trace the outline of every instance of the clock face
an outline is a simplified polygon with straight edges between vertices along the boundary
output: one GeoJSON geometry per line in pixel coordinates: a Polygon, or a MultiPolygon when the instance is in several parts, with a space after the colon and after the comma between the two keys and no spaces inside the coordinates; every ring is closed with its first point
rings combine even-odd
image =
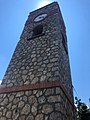
{"type": "Polygon", "coordinates": [[[43,20],[47,15],[48,14],[42,14],[38,16],[33,20],[36,22],[43,20]]]}

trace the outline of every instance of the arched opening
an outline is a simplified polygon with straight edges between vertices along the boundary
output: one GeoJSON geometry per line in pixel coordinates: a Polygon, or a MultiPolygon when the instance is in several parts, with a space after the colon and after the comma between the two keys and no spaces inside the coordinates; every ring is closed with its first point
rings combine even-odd
{"type": "Polygon", "coordinates": [[[36,26],[33,30],[33,35],[31,36],[35,37],[33,36],[37,36],[41,34],[42,34],[43,30],[43,26],[41,25],[36,26]]]}

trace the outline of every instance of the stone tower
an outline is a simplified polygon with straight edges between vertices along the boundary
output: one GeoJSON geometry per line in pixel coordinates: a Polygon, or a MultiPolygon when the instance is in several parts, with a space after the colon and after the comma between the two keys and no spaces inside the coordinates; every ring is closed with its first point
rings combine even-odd
{"type": "Polygon", "coordinates": [[[57,2],[53,2],[53,3],[32,12],[29,15],[19,41],[13,55],[9,65],[3,79],[0,90],[0,120],[75,120],[75,110],[73,98],[72,82],[71,80],[70,69],[68,53],[67,43],[66,32],[64,22],[57,2]]]}

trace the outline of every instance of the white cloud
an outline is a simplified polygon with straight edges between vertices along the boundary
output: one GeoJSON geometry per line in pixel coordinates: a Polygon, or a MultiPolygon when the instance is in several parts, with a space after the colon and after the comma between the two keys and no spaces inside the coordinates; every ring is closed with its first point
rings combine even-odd
{"type": "Polygon", "coordinates": [[[50,3],[50,1],[48,0],[43,0],[43,1],[39,3],[38,7],[40,8],[50,3]]]}
{"type": "Polygon", "coordinates": [[[0,85],[2,81],[0,79],[0,85]]]}
{"type": "Polygon", "coordinates": [[[52,2],[54,2],[54,0],[43,0],[39,2],[38,7],[40,8],[45,6],[51,3],[52,2]]]}

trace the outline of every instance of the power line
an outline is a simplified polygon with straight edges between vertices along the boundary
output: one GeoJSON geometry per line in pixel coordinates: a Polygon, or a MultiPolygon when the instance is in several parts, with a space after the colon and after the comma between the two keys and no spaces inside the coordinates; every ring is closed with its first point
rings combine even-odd
{"type": "Polygon", "coordinates": [[[77,91],[73,85],[72,86],[74,91],[78,99],[80,99],[79,95],[77,91]]]}

